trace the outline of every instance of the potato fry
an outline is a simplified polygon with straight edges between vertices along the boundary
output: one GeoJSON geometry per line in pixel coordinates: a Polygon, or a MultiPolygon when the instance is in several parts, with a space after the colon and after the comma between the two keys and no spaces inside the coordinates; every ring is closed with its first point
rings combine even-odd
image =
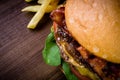
{"type": "Polygon", "coordinates": [[[45,11],[47,8],[47,7],[49,4],[51,0],[44,0],[44,4],[42,4],[40,10],[38,11],[37,12],[33,17],[29,23],[27,27],[27,28],[34,29],[43,16],[45,12],[45,11]]]}
{"type": "MultiPolygon", "coordinates": [[[[22,9],[22,11],[35,12],[39,11],[41,7],[41,5],[36,5],[32,6],[28,6],[22,9]]],[[[50,13],[52,11],[57,8],[57,5],[51,6],[53,5],[48,5],[45,11],[46,13],[50,13]]]]}
{"type": "Polygon", "coordinates": [[[25,0],[26,2],[30,2],[34,0],[25,0]]]}
{"type": "Polygon", "coordinates": [[[58,4],[60,0],[51,0],[50,5],[52,5],[53,6],[58,4]]]}
{"type": "Polygon", "coordinates": [[[57,8],[57,5],[52,6],[54,5],[48,5],[48,7],[46,9],[46,13],[50,13],[52,11],[57,8]]]}
{"type": "MultiPolygon", "coordinates": [[[[60,0],[51,0],[50,3],[50,5],[57,5],[59,1],[60,0]]],[[[38,4],[44,4],[44,0],[38,0],[38,4]]]]}
{"type": "Polygon", "coordinates": [[[47,7],[46,12],[47,13],[51,12],[52,11],[58,7],[58,4],[60,0],[51,0],[50,5],[49,3],[49,7],[47,7]]]}
{"type": "Polygon", "coordinates": [[[41,7],[41,5],[36,5],[32,6],[28,6],[22,9],[22,11],[26,11],[35,12],[39,11],[39,10],[41,7]]]}
{"type": "MultiPolygon", "coordinates": [[[[44,4],[44,0],[38,0],[38,4],[44,4]]],[[[51,1],[50,0],[50,2],[51,2],[51,1]]]]}
{"type": "MultiPolygon", "coordinates": [[[[60,0],[38,0],[38,5],[30,6],[26,7],[23,9],[21,10],[24,11],[36,12],[36,13],[31,20],[27,26],[27,28],[34,29],[37,25],[38,23],[44,15],[46,13],[50,13],[50,12],[58,7],[58,4],[60,0]]],[[[31,0],[24,0],[28,2],[33,1],[31,0]]]]}

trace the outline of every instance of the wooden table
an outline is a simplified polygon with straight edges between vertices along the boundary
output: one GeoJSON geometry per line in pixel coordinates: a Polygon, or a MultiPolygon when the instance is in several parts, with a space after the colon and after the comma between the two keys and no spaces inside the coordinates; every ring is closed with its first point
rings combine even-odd
{"type": "Polygon", "coordinates": [[[0,0],[0,80],[65,80],[65,77],[58,67],[53,67],[45,64],[42,57],[42,52],[44,45],[46,36],[49,34],[51,25],[52,25],[52,21],[49,19],[48,15],[45,15],[45,16],[41,22],[39,24],[35,30],[30,30],[26,28],[27,25],[30,20],[34,14],[34,13],[21,12],[21,9],[30,4],[27,3],[23,0],[0,0]]]}

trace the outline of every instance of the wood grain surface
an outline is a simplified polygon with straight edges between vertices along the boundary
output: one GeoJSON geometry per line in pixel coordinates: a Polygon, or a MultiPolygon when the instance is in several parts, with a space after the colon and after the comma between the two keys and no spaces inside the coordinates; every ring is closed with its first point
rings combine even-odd
{"type": "Polygon", "coordinates": [[[49,14],[45,15],[45,16],[39,24],[35,30],[30,30],[26,28],[27,25],[30,20],[34,14],[34,13],[21,12],[21,9],[25,7],[26,6],[31,5],[22,0],[0,0],[0,80],[66,80],[65,77],[58,67],[53,67],[45,64],[42,57],[42,52],[44,45],[46,36],[49,34],[52,23],[50,19],[49,18],[49,14]]]}

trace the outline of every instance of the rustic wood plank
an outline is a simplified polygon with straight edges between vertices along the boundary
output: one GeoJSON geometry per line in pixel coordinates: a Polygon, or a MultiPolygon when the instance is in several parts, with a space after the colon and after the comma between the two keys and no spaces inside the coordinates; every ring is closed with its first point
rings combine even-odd
{"type": "Polygon", "coordinates": [[[1,0],[0,3],[0,80],[65,80],[65,77],[58,67],[53,67],[45,64],[42,57],[42,53],[41,53],[44,46],[46,36],[49,34],[52,23],[50,19],[49,20],[48,16],[47,14],[39,25],[35,30],[30,30],[26,28],[27,25],[33,15],[33,13],[23,13],[22,14],[21,9],[30,4],[25,3],[24,0],[1,0]],[[47,22],[44,21],[48,20],[47,21],[47,22]]]}

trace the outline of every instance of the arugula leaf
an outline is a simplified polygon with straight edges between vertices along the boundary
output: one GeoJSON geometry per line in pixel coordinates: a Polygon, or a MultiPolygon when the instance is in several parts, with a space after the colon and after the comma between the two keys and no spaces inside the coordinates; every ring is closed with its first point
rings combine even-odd
{"type": "Polygon", "coordinates": [[[60,55],[60,51],[55,41],[54,37],[54,33],[51,27],[51,32],[48,36],[45,43],[45,47],[42,52],[43,58],[47,65],[48,64],[53,66],[57,66],[61,64],[65,75],[67,79],[68,80],[78,80],[76,76],[72,73],[68,64],[69,63],[64,62],[61,58],[60,55]]]}
{"type": "Polygon", "coordinates": [[[57,66],[61,64],[60,50],[59,49],[55,41],[54,37],[54,33],[52,31],[48,36],[46,40],[45,47],[43,50],[42,55],[43,53],[43,58],[47,64],[54,66],[57,66]]]}
{"type": "Polygon", "coordinates": [[[65,75],[67,79],[68,80],[78,80],[78,78],[72,73],[68,64],[69,63],[67,63],[63,61],[62,63],[62,67],[65,75]]]}

